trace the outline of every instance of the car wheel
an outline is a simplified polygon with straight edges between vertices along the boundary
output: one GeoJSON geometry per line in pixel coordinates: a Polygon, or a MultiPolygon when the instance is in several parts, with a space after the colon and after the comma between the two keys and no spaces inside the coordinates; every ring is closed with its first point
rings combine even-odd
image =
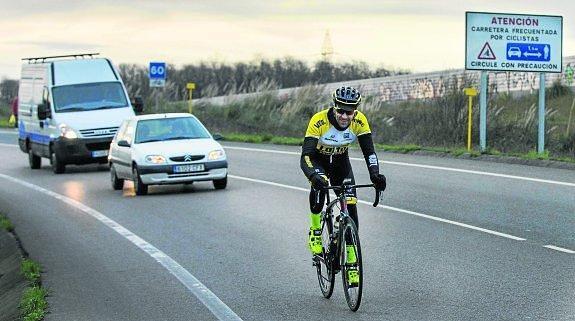
{"type": "Polygon", "coordinates": [[[51,155],[50,160],[53,172],[56,174],[60,174],[65,172],[65,168],[66,166],[57,156],[55,152],[52,152],[51,155]]]}
{"type": "Polygon", "coordinates": [[[136,167],[134,167],[133,172],[133,179],[135,191],[136,195],[146,195],[148,192],[148,185],[144,184],[141,180],[141,178],[136,167]]]}
{"type": "Polygon", "coordinates": [[[41,167],[41,157],[34,154],[33,154],[32,150],[29,150],[28,153],[29,164],[31,169],[40,169],[41,167]]]}
{"type": "Polygon", "coordinates": [[[117,176],[116,170],[114,165],[112,164],[110,168],[111,182],[112,186],[114,190],[122,190],[123,188],[124,183],[124,179],[119,179],[117,176]]]}
{"type": "Polygon", "coordinates": [[[216,180],[213,180],[213,184],[215,189],[225,189],[227,185],[227,175],[225,178],[216,180]]]}

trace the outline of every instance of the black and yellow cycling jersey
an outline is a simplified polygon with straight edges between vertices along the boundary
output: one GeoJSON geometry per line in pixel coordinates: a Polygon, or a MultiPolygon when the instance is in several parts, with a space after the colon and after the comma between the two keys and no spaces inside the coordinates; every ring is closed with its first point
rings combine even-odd
{"type": "Polygon", "coordinates": [[[332,109],[328,108],[315,114],[310,121],[305,136],[315,138],[318,140],[316,148],[320,154],[329,155],[336,155],[345,153],[348,149],[349,145],[354,143],[358,136],[372,133],[371,132],[366,116],[359,111],[357,111],[350,125],[344,129],[339,127],[337,123],[330,114],[332,109]]]}
{"type": "Polygon", "coordinates": [[[371,131],[368,121],[365,115],[359,111],[356,111],[353,119],[348,127],[343,128],[338,124],[334,114],[333,108],[329,108],[316,113],[310,120],[304,139],[300,164],[302,170],[308,179],[315,173],[326,173],[329,177],[330,168],[326,167],[336,167],[348,160],[348,146],[357,140],[364,155],[370,174],[379,172],[377,156],[374,149],[371,131]]]}

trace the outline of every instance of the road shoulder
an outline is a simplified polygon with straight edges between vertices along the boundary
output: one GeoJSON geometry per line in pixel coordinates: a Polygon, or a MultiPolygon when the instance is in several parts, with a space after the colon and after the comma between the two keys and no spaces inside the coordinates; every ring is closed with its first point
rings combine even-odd
{"type": "Polygon", "coordinates": [[[20,272],[20,268],[23,257],[17,241],[14,235],[3,229],[0,229],[0,303],[0,321],[17,320],[20,318],[19,305],[23,294],[28,284],[24,277],[20,272]]]}

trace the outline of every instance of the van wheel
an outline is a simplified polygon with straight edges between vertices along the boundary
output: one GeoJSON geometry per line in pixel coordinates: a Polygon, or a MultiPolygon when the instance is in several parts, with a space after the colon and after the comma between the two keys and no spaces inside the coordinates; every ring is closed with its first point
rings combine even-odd
{"type": "Polygon", "coordinates": [[[225,189],[227,185],[227,175],[225,178],[216,180],[213,180],[213,184],[215,189],[225,189]]]}
{"type": "Polygon", "coordinates": [[[52,167],[52,169],[55,174],[60,174],[65,172],[65,169],[66,165],[57,157],[56,153],[52,152],[51,155],[50,160],[52,167]]]}
{"type": "Polygon", "coordinates": [[[133,172],[133,179],[135,191],[136,195],[146,195],[148,192],[148,185],[144,184],[141,180],[141,178],[136,167],[134,167],[133,172]]]}
{"type": "Polygon", "coordinates": [[[40,169],[41,167],[41,157],[34,154],[33,154],[32,150],[28,150],[28,154],[29,164],[31,169],[40,169]]]}
{"type": "Polygon", "coordinates": [[[119,179],[117,176],[116,170],[114,165],[112,164],[110,168],[111,179],[111,183],[114,190],[122,190],[123,188],[124,183],[124,179],[119,179]]]}

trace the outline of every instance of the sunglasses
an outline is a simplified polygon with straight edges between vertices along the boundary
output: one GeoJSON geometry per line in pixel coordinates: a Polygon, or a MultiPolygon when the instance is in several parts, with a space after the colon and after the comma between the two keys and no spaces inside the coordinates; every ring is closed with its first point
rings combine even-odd
{"type": "Polygon", "coordinates": [[[336,113],[341,114],[339,115],[348,114],[346,115],[350,116],[354,115],[355,111],[353,110],[347,110],[340,108],[335,108],[336,113]]]}

